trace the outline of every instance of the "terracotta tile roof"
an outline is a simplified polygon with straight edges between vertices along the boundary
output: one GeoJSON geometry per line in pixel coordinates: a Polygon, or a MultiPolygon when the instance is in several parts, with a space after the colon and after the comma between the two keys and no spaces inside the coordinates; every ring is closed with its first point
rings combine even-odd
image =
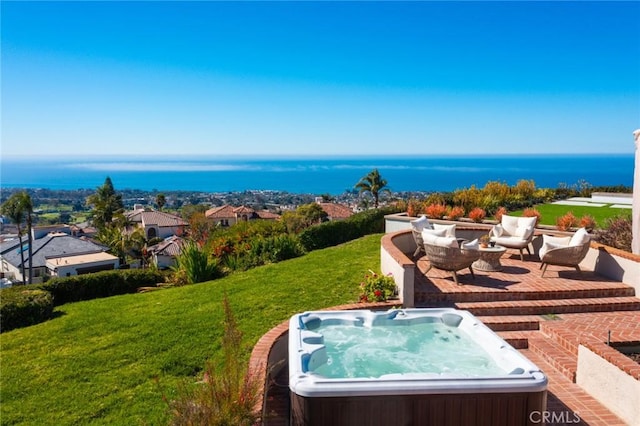
{"type": "Polygon", "coordinates": [[[159,243],[152,246],[148,247],[147,251],[154,254],[158,255],[175,256],[179,255],[184,244],[184,239],[176,236],[172,236],[159,243]]]}
{"type": "Polygon", "coordinates": [[[205,212],[205,216],[212,219],[221,218],[226,218],[235,217],[234,211],[234,207],[229,205],[223,205],[223,206],[211,208],[205,212]]]}
{"type": "Polygon", "coordinates": [[[136,210],[125,213],[126,217],[132,222],[141,223],[145,225],[156,225],[160,227],[187,226],[189,224],[179,216],[168,213],[152,210],[136,210]]]}
{"type": "Polygon", "coordinates": [[[235,214],[244,215],[242,214],[251,215],[255,213],[255,210],[245,206],[241,206],[233,209],[233,211],[235,214]]]}
{"type": "Polygon", "coordinates": [[[354,214],[352,210],[348,207],[344,205],[335,203],[319,203],[323,210],[326,212],[330,219],[334,220],[339,219],[346,219],[354,214]]]}
{"type": "Polygon", "coordinates": [[[256,211],[257,216],[261,219],[268,219],[275,220],[280,219],[280,215],[267,210],[256,211]]]}

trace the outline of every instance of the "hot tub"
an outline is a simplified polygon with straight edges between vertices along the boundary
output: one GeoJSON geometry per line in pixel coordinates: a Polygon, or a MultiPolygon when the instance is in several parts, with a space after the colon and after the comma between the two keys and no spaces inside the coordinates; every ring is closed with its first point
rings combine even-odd
{"type": "Polygon", "coordinates": [[[379,312],[358,310],[305,312],[291,317],[289,329],[289,383],[291,399],[291,425],[419,425],[423,424],[452,425],[472,425],[476,424],[507,425],[532,424],[546,408],[547,377],[532,363],[467,311],[445,309],[404,309],[379,312]]]}

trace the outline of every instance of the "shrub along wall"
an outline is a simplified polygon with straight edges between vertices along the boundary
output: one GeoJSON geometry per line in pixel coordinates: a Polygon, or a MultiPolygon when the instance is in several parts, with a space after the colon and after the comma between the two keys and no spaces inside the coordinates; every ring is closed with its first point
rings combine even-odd
{"type": "Polygon", "coordinates": [[[358,213],[343,221],[332,221],[313,226],[306,229],[299,234],[300,241],[306,251],[310,251],[333,246],[353,240],[369,234],[384,232],[384,216],[390,214],[397,213],[401,210],[396,207],[387,207],[368,211],[358,213]]]}

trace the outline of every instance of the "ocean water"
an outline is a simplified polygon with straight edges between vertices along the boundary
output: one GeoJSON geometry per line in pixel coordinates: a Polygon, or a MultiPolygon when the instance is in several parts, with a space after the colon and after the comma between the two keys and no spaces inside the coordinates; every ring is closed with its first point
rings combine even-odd
{"type": "Polygon", "coordinates": [[[594,186],[633,185],[634,154],[603,155],[530,155],[387,157],[327,157],[281,158],[223,157],[78,157],[22,159],[2,158],[0,165],[0,187],[12,187],[66,189],[97,188],[109,175],[117,189],[133,189],[166,191],[175,190],[214,192],[253,190],[277,190],[295,193],[330,194],[337,195],[352,189],[359,179],[376,167],[392,191],[451,191],[475,185],[482,188],[488,181],[498,181],[512,185],[521,179],[533,180],[539,188],[555,188],[562,184],[573,185],[582,180],[594,186]]]}

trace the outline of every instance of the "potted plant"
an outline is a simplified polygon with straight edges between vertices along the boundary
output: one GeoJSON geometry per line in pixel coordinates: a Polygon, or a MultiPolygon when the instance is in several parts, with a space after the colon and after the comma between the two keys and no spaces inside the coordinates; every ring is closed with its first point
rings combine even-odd
{"type": "Polygon", "coordinates": [[[487,248],[490,242],[490,235],[488,234],[483,234],[479,239],[479,243],[482,248],[487,248]]]}

